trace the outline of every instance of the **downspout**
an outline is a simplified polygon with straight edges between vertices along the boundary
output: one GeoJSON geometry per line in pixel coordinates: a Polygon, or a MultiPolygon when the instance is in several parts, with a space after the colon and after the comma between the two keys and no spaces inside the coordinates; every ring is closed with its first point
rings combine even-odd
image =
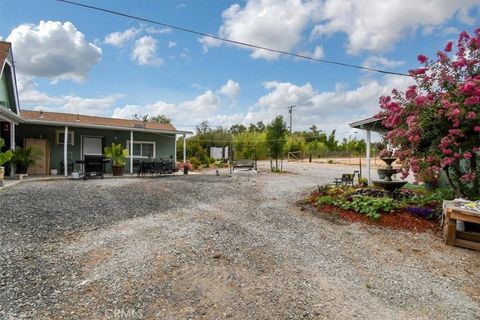
{"type": "Polygon", "coordinates": [[[67,154],[68,146],[68,126],[65,126],[64,137],[64,176],[67,177],[68,175],[68,158],[67,154]]]}

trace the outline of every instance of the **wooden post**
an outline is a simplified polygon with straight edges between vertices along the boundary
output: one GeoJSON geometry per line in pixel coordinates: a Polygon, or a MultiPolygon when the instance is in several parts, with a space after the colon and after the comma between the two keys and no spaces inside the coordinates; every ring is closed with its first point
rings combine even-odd
{"type": "Polygon", "coordinates": [[[68,126],[65,126],[64,137],[64,176],[67,177],[68,175],[68,157],[67,153],[68,149],[68,126]]]}

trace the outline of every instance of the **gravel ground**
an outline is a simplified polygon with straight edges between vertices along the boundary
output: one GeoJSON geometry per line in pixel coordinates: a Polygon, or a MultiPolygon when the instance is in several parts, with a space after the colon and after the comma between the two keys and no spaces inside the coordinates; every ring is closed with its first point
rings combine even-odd
{"type": "Polygon", "coordinates": [[[342,172],[351,172],[350,168],[304,163],[289,163],[284,165],[288,173],[272,174],[260,169],[259,174],[241,173],[228,177],[224,168],[219,176],[211,174],[166,177],[155,179],[114,179],[79,181],[58,181],[23,183],[0,192],[0,319],[224,319],[480,319],[480,252],[444,246],[438,235],[401,232],[326,219],[296,203],[316,185],[330,181],[342,172]]]}

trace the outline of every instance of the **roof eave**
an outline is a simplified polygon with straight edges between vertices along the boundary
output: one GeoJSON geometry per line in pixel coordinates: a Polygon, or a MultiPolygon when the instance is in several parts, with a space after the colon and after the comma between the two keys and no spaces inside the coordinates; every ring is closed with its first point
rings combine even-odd
{"type": "Polygon", "coordinates": [[[3,116],[7,120],[12,122],[16,124],[25,122],[25,119],[24,119],[12,111],[2,106],[0,106],[0,116],[3,116]]]}
{"type": "Polygon", "coordinates": [[[40,120],[26,119],[25,122],[31,124],[43,125],[64,126],[74,127],[89,128],[112,130],[130,131],[139,132],[164,133],[167,134],[191,134],[193,133],[188,131],[168,130],[151,129],[143,128],[126,127],[116,126],[110,126],[90,124],[81,123],[63,122],[56,121],[40,120]]]}

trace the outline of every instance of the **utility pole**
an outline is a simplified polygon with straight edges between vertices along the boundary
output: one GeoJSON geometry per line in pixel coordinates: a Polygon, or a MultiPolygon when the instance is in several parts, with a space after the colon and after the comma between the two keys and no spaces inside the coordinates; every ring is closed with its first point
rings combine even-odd
{"type": "Polygon", "coordinates": [[[292,122],[293,108],[297,107],[295,106],[297,105],[292,105],[288,107],[290,116],[290,136],[292,133],[292,122]]]}

